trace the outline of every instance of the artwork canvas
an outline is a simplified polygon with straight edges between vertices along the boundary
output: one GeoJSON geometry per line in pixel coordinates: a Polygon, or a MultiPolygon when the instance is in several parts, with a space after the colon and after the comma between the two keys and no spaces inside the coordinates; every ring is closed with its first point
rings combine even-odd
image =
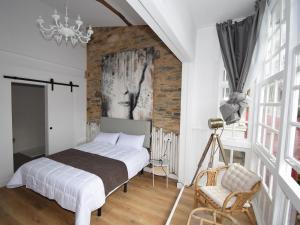
{"type": "Polygon", "coordinates": [[[144,48],[146,49],[141,49],[126,51],[105,55],[102,60],[102,85],[101,89],[102,103],[102,116],[117,118],[140,120],[151,120],[152,116],[153,98],[153,80],[152,78],[153,68],[154,48],[144,48]]]}

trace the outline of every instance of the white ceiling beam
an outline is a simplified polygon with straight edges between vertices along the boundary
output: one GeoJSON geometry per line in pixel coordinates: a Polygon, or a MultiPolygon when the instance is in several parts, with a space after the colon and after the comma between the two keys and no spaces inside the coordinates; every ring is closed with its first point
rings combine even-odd
{"type": "MultiPolygon", "coordinates": [[[[189,29],[183,30],[184,29],[178,30],[174,29],[174,25],[175,27],[188,28],[194,24],[175,24],[173,24],[177,21],[171,21],[173,17],[169,17],[165,15],[166,11],[162,10],[163,8],[157,5],[162,3],[161,1],[145,0],[126,0],[131,6],[153,30],[168,47],[178,58],[181,62],[188,62],[193,60],[194,56],[195,43],[196,33],[196,28],[195,33],[189,29]]],[[[181,15],[179,11],[175,11],[177,18],[180,20],[180,15],[181,15]]],[[[183,19],[182,22],[187,21],[183,19]]]]}

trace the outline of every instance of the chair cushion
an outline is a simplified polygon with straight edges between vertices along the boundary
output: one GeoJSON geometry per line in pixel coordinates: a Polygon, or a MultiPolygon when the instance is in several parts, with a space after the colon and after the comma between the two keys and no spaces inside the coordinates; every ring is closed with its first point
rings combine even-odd
{"type": "Polygon", "coordinates": [[[251,171],[248,170],[244,167],[239,164],[234,163],[230,166],[224,174],[221,181],[222,186],[232,192],[243,192],[250,191],[254,184],[255,185],[259,180],[260,182],[260,177],[251,171]]]}
{"type": "MultiPolygon", "coordinates": [[[[220,207],[223,207],[223,204],[226,198],[231,192],[225,188],[220,185],[216,185],[218,186],[206,186],[200,187],[200,190],[203,192],[220,207]]],[[[234,196],[228,203],[226,207],[227,208],[231,207],[234,203],[236,199],[234,196]]],[[[249,203],[245,203],[244,207],[250,207],[250,205],[249,203]]]]}

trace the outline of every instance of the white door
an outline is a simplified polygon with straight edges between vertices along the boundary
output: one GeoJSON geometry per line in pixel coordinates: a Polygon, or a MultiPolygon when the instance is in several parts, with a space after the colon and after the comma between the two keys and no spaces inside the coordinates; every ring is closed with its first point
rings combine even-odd
{"type": "Polygon", "coordinates": [[[70,87],[66,86],[55,85],[53,92],[50,87],[52,86],[48,85],[47,92],[47,100],[48,112],[46,126],[46,135],[48,132],[48,141],[47,139],[48,144],[47,153],[52,154],[60,151],[65,150],[74,146],[74,134],[73,123],[74,119],[73,108],[73,92],[70,91],[70,87]]]}

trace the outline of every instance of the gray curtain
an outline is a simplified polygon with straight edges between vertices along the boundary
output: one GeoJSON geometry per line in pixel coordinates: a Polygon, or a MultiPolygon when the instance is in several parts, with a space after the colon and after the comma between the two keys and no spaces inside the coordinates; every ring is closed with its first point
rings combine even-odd
{"type": "Polygon", "coordinates": [[[252,15],[238,22],[232,22],[232,20],[222,23],[216,25],[222,56],[227,74],[231,91],[228,101],[220,106],[220,110],[224,120],[225,120],[226,124],[231,124],[238,121],[244,109],[247,105],[246,96],[243,89],[249,70],[255,45],[258,37],[259,31],[265,8],[266,0],[257,0],[255,7],[255,13],[252,15]]]}

